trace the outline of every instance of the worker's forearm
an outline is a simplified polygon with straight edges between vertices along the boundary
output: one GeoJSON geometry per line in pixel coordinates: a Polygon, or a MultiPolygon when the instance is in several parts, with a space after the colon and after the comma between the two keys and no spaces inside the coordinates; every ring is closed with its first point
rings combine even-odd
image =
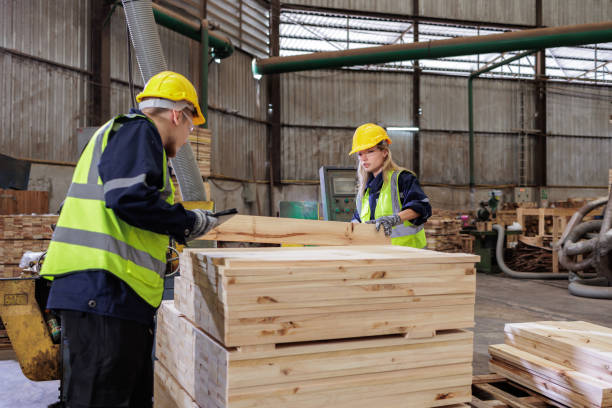
{"type": "Polygon", "coordinates": [[[407,209],[398,213],[399,216],[402,221],[410,221],[420,217],[420,214],[415,211],[411,209],[407,209]]]}

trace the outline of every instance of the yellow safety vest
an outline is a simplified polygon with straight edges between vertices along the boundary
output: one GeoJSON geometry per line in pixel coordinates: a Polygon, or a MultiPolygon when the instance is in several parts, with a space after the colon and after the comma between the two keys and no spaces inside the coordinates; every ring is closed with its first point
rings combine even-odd
{"type": "MultiPolygon", "coordinates": [[[[103,185],[98,173],[98,164],[107,144],[110,135],[118,130],[126,121],[148,119],[142,115],[131,114],[117,116],[98,129],[87,145],[77,164],[70,187],[50,243],[41,271],[42,276],[51,280],[57,276],[90,270],[105,270],[115,275],[132,288],[136,293],[153,307],[158,307],[162,297],[166,267],[166,253],[169,242],[168,236],[136,227],[129,224],[117,217],[113,210],[106,207],[104,193],[115,188],[127,187],[145,180],[145,174],[130,178],[112,180],[103,185]]],[[[174,188],[168,175],[166,154],[164,150],[163,157],[163,186],[160,190],[161,198],[172,205],[174,201],[174,188]]]]}
{"type": "MultiPolygon", "coordinates": [[[[387,181],[384,182],[378,198],[374,215],[376,219],[381,217],[400,213],[402,208],[398,184],[399,171],[389,171],[387,174],[387,181]]],[[[417,248],[423,248],[427,245],[425,232],[423,225],[416,226],[407,220],[401,225],[394,226],[392,230],[391,241],[393,245],[399,245],[417,248]]],[[[366,189],[364,196],[357,198],[357,202],[361,201],[361,209],[359,214],[362,224],[371,219],[371,211],[369,203],[369,189],[366,189]]]]}

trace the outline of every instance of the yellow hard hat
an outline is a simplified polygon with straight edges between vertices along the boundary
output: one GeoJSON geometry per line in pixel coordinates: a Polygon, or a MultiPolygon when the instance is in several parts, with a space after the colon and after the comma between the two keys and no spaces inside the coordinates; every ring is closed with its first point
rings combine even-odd
{"type": "Polygon", "coordinates": [[[352,149],[349,155],[351,155],[357,152],[368,149],[375,146],[383,140],[387,140],[390,145],[392,142],[384,128],[372,123],[367,123],[358,127],[354,133],[352,145],[352,149]]]}
{"type": "Polygon", "coordinates": [[[186,101],[193,105],[197,115],[193,115],[193,125],[200,125],[206,122],[199,105],[197,93],[194,87],[190,81],[182,75],[171,71],[162,71],[149,79],[145,86],[144,90],[136,96],[136,100],[140,103],[145,98],[161,98],[177,102],[182,101],[186,101]]]}

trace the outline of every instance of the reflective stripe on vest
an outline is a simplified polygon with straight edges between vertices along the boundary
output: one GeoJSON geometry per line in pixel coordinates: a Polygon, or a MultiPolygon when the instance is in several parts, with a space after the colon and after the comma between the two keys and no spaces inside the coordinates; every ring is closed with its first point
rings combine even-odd
{"type": "MultiPolygon", "coordinates": [[[[110,134],[118,130],[126,119],[147,118],[140,115],[127,115],[115,117],[96,132],[83,152],[76,169],[42,269],[40,274],[48,279],[70,273],[93,269],[102,269],[112,273],[129,285],[137,294],[154,307],[160,305],[163,288],[163,280],[166,270],[166,252],[169,240],[168,236],[135,227],[119,219],[112,210],[106,207],[104,193],[117,188],[124,188],[145,181],[145,175],[111,180],[103,185],[98,175],[98,165],[110,134]]],[[[174,189],[167,171],[167,159],[164,151],[163,156],[163,186],[159,191],[161,196],[171,205],[174,201],[174,189]]]]}
{"type": "MultiPolygon", "coordinates": [[[[397,182],[400,172],[390,170],[387,174],[387,182],[384,182],[381,188],[375,211],[374,218],[401,213],[401,201],[399,195],[398,182],[397,182]]],[[[426,239],[423,225],[416,226],[406,220],[404,223],[392,228],[391,240],[393,245],[401,245],[422,248],[426,247],[426,239]]],[[[360,217],[363,223],[371,219],[371,210],[369,204],[369,190],[366,190],[365,195],[358,194],[357,198],[357,202],[361,201],[360,217]]]]}

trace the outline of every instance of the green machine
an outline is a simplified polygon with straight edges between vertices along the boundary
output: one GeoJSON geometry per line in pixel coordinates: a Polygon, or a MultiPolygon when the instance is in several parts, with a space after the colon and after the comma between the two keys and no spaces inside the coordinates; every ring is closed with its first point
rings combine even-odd
{"type": "Polygon", "coordinates": [[[280,211],[279,215],[283,218],[310,219],[315,220],[319,220],[319,203],[315,201],[280,201],[279,203],[280,211]]]}
{"type": "Polygon", "coordinates": [[[319,169],[321,196],[324,220],[349,222],[352,218],[353,214],[356,209],[355,203],[356,187],[356,169],[351,167],[324,166],[319,169]]]}
{"type": "MultiPolygon", "coordinates": [[[[480,261],[476,265],[477,271],[491,274],[492,273],[499,273],[503,272],[498,267],[496,255],[496,246],[498,234],[497,231],[479,231],[472,229],[463,229],[460,234],[468,234],[474,236],[474,243],[473,250],[474,254],[480,256],[480,261]]],[[[519,235],[523,232],[520,230],[513,231],[511,230],[505,230],[505,236],[514,235],[519,235]]]]}

